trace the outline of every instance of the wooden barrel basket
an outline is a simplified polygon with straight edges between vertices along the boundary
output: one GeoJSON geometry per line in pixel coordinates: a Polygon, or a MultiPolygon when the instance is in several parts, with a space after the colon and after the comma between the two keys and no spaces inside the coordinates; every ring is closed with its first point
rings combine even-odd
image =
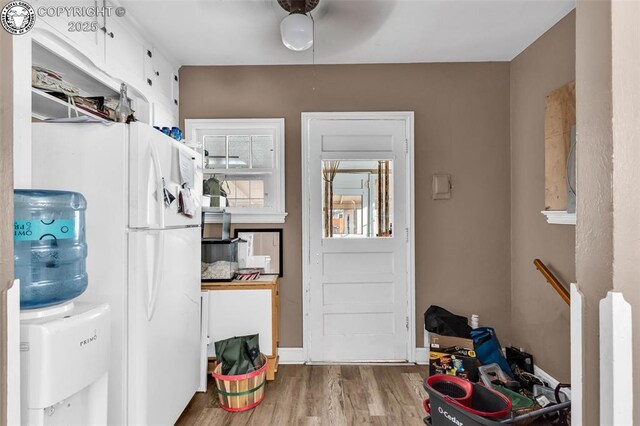
{"type": "Polygon", "coordinates": [[[266,381],[267,360],[265,354],[260,354],[260,359],[262,363],[262,367],[255,371],[244,375],[227,376],[222,374],[222,364],[218,362],[212,374],[216,382],[216,389],[221,407],[226,411],[235,412],[239,412],[249,410],[254,408],[261,403],[264,398],[264,393],[266,381]]]}

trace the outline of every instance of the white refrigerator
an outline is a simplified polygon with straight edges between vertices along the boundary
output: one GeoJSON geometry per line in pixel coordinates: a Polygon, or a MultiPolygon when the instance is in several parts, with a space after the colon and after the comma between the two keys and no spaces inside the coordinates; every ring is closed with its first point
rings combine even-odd
{"type": "Polygon", "coordinates": [[[200,154],[145,124],[53,123],[33,123],[33,188],[70,190],[83,193],[88,203],[86,217],[88,289],[78,300],[110,303],[112,310],[112,345],[109,374],[108,423],[114,425],[173,425],[194,394],[199,384],[200,320],[200,199],[202,192],[202,162],[200,154]],[[178,191],[185,180],[191,182],[196,208],[191,218],[178,212],[178,191]],[[168,206],[165,202],[164,189],[176,197],[168,206]]]}

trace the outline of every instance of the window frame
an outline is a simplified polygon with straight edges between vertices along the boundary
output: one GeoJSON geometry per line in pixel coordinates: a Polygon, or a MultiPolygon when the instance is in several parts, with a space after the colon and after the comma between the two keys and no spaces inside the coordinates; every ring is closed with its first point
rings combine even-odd
{"type": "MultiPolygon", "coordinates": [[[[237,223],[284,223],[287,213],[285,209],[285,145],[284,118],[256,119],[245,118],[243,119],[185,119],[185,133],[197,150],[203,154],[202,169],[205,173],[204,138],[203,132],[211,132],[210,135],[226,136],[243,133],[252,136],[265,133],[274,135],[274,163],[270,176],[272,183],[268,190],[276,192],[269,195],[272,200],[271,207],[228,207],[223,210],[232,214],[232,222],[237,223]]],[[[221,209],[203,207],[204,223],[222,223],[221,209]]],[[[229,168],[226,173],[230,176],[255,175],[255,169],[229,168]]],[[[206,173],[210,175],[215,173],[206,173]]]]}

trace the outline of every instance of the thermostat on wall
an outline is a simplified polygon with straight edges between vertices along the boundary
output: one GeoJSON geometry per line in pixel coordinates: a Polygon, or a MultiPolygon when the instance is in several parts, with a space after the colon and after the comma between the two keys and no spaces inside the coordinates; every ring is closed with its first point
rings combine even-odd
{"type": "Polygon", "coordinates": [[[451,191],[452,187],[451,182],[451,174],[437,173],[433,175],[432,186],[432,199],[436,200],[449,199],[451,198],[451,191]]]}

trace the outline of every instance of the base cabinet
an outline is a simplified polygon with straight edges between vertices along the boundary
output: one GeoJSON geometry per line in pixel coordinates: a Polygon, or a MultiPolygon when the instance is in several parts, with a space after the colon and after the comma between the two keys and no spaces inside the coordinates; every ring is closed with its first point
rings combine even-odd
{"type": "Polygon", "coordinates": [[[202,361],[201,368],[207,369],[202,373],[206,374],[214,367],[210,362],[216,357],[214,342],[236,336],[248,335],[258,333],[260,337],[260,349],[267,357],[267,380],[274,380],[278,367],[278,338],[279,288],[279,279],[277,275],[263,275],[256,280],[250,281],[236,281],[220,283],[202,282],[203,300],[203,334],[203,352],[207,359],[202,361]]]}

